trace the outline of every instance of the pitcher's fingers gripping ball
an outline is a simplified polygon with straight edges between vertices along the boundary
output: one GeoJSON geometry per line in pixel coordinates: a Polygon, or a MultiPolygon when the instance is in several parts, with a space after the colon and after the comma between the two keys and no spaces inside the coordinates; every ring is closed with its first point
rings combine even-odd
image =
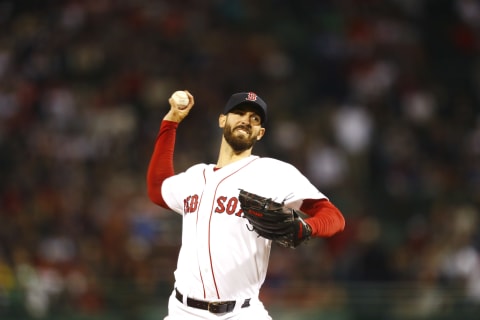
{"type": "Polygon", "coordinates": [[[284,247],[294,248],[303,242],[309,239],[311,235],[311,228],[300,216],[298,211],[294,209],[286,207],[283,203],[274,202],[271,198],[266,198],[240,189],[239,198],[240,204],[243,211],[243,217],[247,219],[256,233],[260,236],[273,241],[284,247]]]}

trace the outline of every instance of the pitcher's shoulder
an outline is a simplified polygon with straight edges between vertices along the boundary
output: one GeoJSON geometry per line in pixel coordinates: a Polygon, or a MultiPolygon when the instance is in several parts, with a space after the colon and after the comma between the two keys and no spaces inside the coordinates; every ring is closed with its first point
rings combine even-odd
{"type": "Polygon", "coordinates": [[[293,165],[289,163],[275,158],[267,157],[259,157],[256,162],[258,166],[259,165],[267,167],[291,169],[296,169],[293,165]]]}
{"type": "Polygon", "coordinates": [[[187,169],[186,168],[186,172],[190,173],[195,172],[202,172],[207,168],[215,166],[213,164],[199,163],[194,165],[193,165],[187,169]]]}

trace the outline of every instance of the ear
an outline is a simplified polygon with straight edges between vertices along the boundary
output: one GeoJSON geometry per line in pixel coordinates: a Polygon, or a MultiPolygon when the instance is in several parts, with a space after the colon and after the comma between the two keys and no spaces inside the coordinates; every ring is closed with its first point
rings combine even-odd
{"type": "Polygon", "coordinates": [[[259,131],[258,135],[257,136],[257,140],[261,140],[265,133],[265,128],[262,127],[259,131]]]}
{"type": "Polygon", "coordinates": [[[220,128],[224,128],[226,121],[227,116],[223,114],[220,114],[219,118],[218,122],[219,120],[219,126],[220,128]]]}

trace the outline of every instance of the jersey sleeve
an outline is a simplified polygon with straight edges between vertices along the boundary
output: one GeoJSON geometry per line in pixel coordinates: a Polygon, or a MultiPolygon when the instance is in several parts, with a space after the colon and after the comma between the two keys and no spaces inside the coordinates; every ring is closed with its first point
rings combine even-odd
{"type": "Polygon", "coordinates": [[[191,167],[185,171],[172,176],[166,179],[162,185],[161,190],[163,200],[169,209],[183,215],[184,209],[184,201],[190,196],[198,191],[196,188],[201,181],[204,181],[203,171],[204,172],[206,165],[201,163],[191,167]]]}
{"type": "Polygon", "coordinates": [[[279,167],[276,170],[280,173],[276,176],[278,180],[269,188],[280,189],[275,191],[284,196],[284,199],[276,199],[279,200],[284,200],[285,204],[294,209],[300,209],[304,199],[329,199],[321,192],[294,166],[283,162],[278,162],[279,167]]]}
{"type": "Polygon", "coordinates": [[[165,181],[161,188],[163,200],[169,209],[174,211],[178,213],[183,213],[183,204],[180,200],[182,191],[182,186],[185,186],[186,178],[186,173],[180,173],[176,175],[165,180],[165,181]]]}
{"type": "Polygon", "coordinates": [[[312,227],[312,236],[323,237],[329,237],[343,230],[345,226],[345,220],[340,210],[331,203],[329,199],[302,174],[298,169],[291,165],[273,160],[271,167],[279,166],[275,169],[281,173],[282,180],[274,183],[270,189],[285,196],[285,204],[290,207],[301,211],[305,213],[309,216],[305,221],[312,227]]]}

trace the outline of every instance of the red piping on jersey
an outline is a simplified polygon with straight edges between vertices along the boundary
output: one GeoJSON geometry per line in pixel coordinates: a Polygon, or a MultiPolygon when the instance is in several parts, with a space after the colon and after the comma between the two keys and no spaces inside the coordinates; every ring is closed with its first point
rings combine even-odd
{"type": "MultiPolygon", "coordinates": [[[[203,280],[202,272],[200,266],[199,262],[198,264],[199,268],[199,272],[202,285],[203,293],[205,299],[206,297],[206,293],[205,284],[203,280]]],[[[201,204],[203,197],[203,192],[204,194],[203,190],[202,193],[200,197],[199,202],[196,213],[196,226],[198,226],[199,212],[200,206],[201,208],[201,204]]],[[[204,184],[206,184],[206,179],[205,168],[203,171],[204,184]]],[[[198,258],[197,259],[198,261],[198,258]]]]}
{"type": "Polygon", "coordinates": [[[211,237],[210,236],[211,226],[211,222],[213,214],[216,196],[219,185],[228,178],[235,174],[250,164],[254,161],[258,159],[259,158],[255,158],[250,161],[243,166],[238,169],[222,179],[217,185],[215,189],[215,191],[213,199],[214,199],[211,208],[208,231],[208,243],[210,262],[212,273],[212,275],[217,295],[217,298],[220,299],[220,295],[218,291],[218,287],[216,281],[215,274],[213,266],[213,262],[212,258],[210,242],[211,237]]]}

